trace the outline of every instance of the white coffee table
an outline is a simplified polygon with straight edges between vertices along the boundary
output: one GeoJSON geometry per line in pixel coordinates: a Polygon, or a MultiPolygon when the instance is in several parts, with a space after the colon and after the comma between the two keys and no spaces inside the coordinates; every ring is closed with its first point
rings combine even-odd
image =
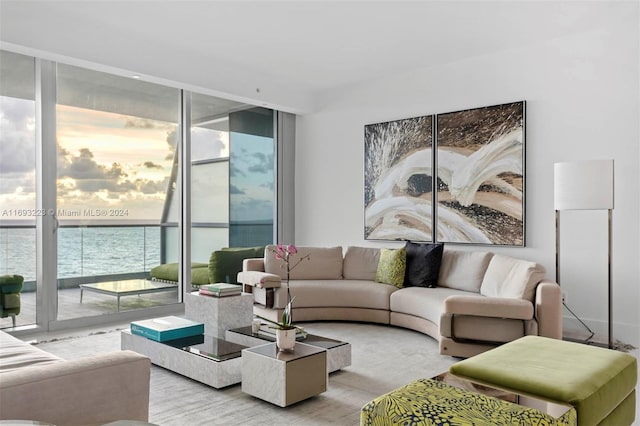
{"type": "Polygon", "coordinates": [[[184,295],[185,313],[185,317],[203,323],[205,327],[205,334],[217,337],[221,339],[225,339],[225,330],[241,327],[250,326],[253,318],[253,298],[251,294],[243,293],[239,295],[223,297],[217,297],[201,295],[196,291],[184,295]]]}
{"type": "Polygon", "coordinates": [[[297,342],[293,352],[279,352],[275,342],[242,350],[242,391],[256,397],[282,407],[288,406],[326,391],[328,376],[326,364],[327,360],[327,350],[297,342]]]}
{"type": "Polygon", "coordinates": [[[188,338],[162,342],[158,342],[132,333],[128,330],[122,330],[121,335],[121,349],[134,351],[149,357],[152,363],[154,364],[218,389],[239,383],[241,379],[241,351],[246,347],[219,339],[214,336],[202,335],[202,343],[189,344],[182,344],[188,338]]]}
{"type": "MultiPolygon", "coordinates": [[[[307,334],[306,338],[298,340],[298,342],[313,346],[327,350],[327,372],[332,373],[347,367],[351,365],[351,347],[350,343],[311,334],[307,334]]],[[[252,326],[236,328],[227,330],[225,334],[224,339],[247,347],[251,347],[263,345],[267,343],[275,341],[275,335],[272,337],[262,334],[253,333],[252,326]]]]}

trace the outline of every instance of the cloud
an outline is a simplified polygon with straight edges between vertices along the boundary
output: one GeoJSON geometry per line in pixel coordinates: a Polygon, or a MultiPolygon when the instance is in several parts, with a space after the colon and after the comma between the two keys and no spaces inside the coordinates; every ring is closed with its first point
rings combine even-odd
{"type": "Polygon", "coordinates": [[[25,173],[32,172],[35,168],[35,113],[34,102],[20,99],[5,97],[1,97],[0,112],[0,133],[2,136],[2,141],[0,144],[0,172],[4,175],[8,173],[25,173]]]}
{"type": "MultiPolygon", "coordinates": [[[[93,153],[87,148],[83,148],[79,150],[79,155],[75,156],[64,149],[59,151],[58,172],[58,177],[63,180],[66,178],[72,179],[75,183],[74,188],[84,192],[97,192],[103,190],[118,193],[137,190],[136,184],[127,179],[128,175],[119,163],[114,163],[109,167],[97,163],[94,159],[93,153]]],[[[68,189],[68,183],[61,184],[59,181],[58,189],[68,189]]]]}
{"type": "Polygon", "coordinates": [[[110,193],[122,193],[137,189],[136,185],[132,182],[128,180],[120,183],[114,180],[100,179],[84,179],[80,180],[76,179],[76,188],[84,192],[97,192],[102,190],[106,190],[110,193]]]}
{"type": "Polygon", "coordinates": [[[229,193],[232,194],[245,194],[245,192],[243,190],[236,186],[232,184],[230,184],[229,187],[229,193]]]}
{"type": "Polygon", "coordinates": [[[176,127],[171,130],[167,131],[167,134],[166,141],[169,147],[170,153],[169,152],[165,158],[167,160],[173,160],[176,149],[178,138],[178,128],[176,127]]]}
{"type": "Polygon", "coordinates": [[[256,162],[248,168],[249,171],[255,173],[260,173],[265,174],[272,173],[274,168],[273,156],[268,156],[263,153],[259,152],[254,152],[250,157],[256,162]]]}
{"type": "Polygon", "coordinates": [[[223,132],[205,128],[193,127],[191,133],[191,152],[192,160],[201,160],[225,157],[229,155],[228,150],[228,142],[223,139],[223,132]]]}
{"type": "Polygon", "coordinates": [[[159,125],[159,121],[152,120],[136,117],[127,117],[124,126],[126,128],[136,128],[147,129],[162,128],[167,126],[165,125],[159,125]]]}
{"type": "Polygon", "coordinates": [[[150,169],[163,169],[163,166],[155,163],[151,161],[147,161],[143,163],[143,166],[150,169]]]}
{"type": "Polygon", "coordinates": [[[237,163],[235,162],[230,162],[230,166],[229,173],[231,177],[236,177],[241,176],[245,177],[246,173],[238,167],[237,163]]]}
{"type": "Polygon", "coordinates": [[[248,173],[253,174],[273,174],[274,170],[274,159],[273,155],[269,155],[259,152],[254,152],[250,154],[234,157],[230,163],[230,177],[247,177],[248,173]]]}
{"type": "MultiPolygon", "coordinates": [[[[119,163],[113,163],[110,168],[97,163],[94,159],[93,153],[87,148],[81,148],[78,156],[71,155],[69,160],[66,164],[58,165],[58,173],[59,177],[67,177],[79,180],[88,179],[116,179],[124,178],[128,176],[119,163]]],[[[64,157],[70,157],[68,155],[64,157]]]]}
{"type": "Polygon", "coordinates": [[[160,181],[156,181],[143,179],[137,179],[135,182],[137,189],[144,194],[148,194],[165,193],[167,190],[169,179],[168,175],[164,180],[160,181]]]}
{"type": "Polygon", "coordinates": [[[2,177],[0,179],[0,194],[25,193],[31,193],[35,192],[35,173],[2,173],[2,177]]]}

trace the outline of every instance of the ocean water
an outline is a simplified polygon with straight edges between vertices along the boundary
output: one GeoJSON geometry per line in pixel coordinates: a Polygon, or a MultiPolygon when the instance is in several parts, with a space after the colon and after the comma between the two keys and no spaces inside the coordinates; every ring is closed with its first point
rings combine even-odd
{"type": "MultiPolygon", "coordinates": [[[[147,272],[161,263],[161,232],[159,226],[119,226],[115,227],[66,227],[58,229],[58,278],[71,278],[118,274],[147,272]]],[[[36,281],[36,232],[34,228],[0,228],[0,274],[16,274],[23,275],[26,281],[36,281]]],[[[246,247],[270,244],[273,239],[273,227],[271,223],[254,223],[250,224],[232,224],[229,230],[229,246],[246,247]]],[[[202,261],[208,260],[208,254],[204,253],[202,261]]],[[[212,246],[211,250],[219,249],[212,246]]]]}
{"type": "MultiPolygon", "coordinates": [[[[160,264],[160,227],[91,227],[89,228],[59,228],[58,233],[58,278],[66,278],[138,272],[145,272],[160,264]]],[[[19,274],[24,276],[26,281],[33,281],[36,277],[36,231],[32,228],[1,228],[0,233],[0,274],[19,274]]]]}

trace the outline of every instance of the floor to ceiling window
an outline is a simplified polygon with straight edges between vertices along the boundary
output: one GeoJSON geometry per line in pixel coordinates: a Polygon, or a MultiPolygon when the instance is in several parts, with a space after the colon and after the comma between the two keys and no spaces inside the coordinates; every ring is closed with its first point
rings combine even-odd
{"type": "Polygon", "coordinates": [[[172,88],[66,65],[60,63],[57,68],[57,216],[59,221],[58,240],[58,319],[94,315],[99,307],[106,313],[176,302],[177,291],[160,291],[141,297],[117,297],[118,288],[134,288],[145,280],[151,268],[161,263],[160,224],[177,145],[179,91],[172,88]],[[76,290],[80,287],[84,303],[78,307],[80,296],[76,290]],[[112,294],[96,291],[114,289],[112,294]]]}
{"type": "MultiPolygon", "coordinates": [[[[25,275],[26,282],[22,295],[23,309],[18,318],[18,326],[33,323],[49,328],[59,321],[85,323],[88,316],[94,324],[102,315],[162,306],[182,301],[180,292],[190,287],[181,281],[177,263],[206,265],[212,251],[226,247],[251,247],[274,242],[275,169],[275,111],[138,80],[2,51],[0,79],[0,272],[25,275]],[[143,282],[171,289],[127,297],[122,296],[119,291],[143,282]],[[181,140],[180,94],[190,100],[190,133],[181,140]],[[172,264],[173,276],[162,281],[151,280],[154,266],[172,264]],[[37,204],[46,204],[53,219],[44,222],[37,220],[37,204]],[[183,182],[182,163],[188,164],[188,182],[183,182]],[[189,233],[179,231],[185,224],[190,224],[189,233]],[[47,246],[58,254],[47,257],[47,246]],[[38,318],[39,309],[46,313],[38,318]]],[[[0,328],[11,327],[11,319],[0,319],[0,328]]]]}
{"type": "MultiPolygon", "coordinates": [[[[15,317],[18,326],[36,323],[36,214],[35,147],[35,58],[0,50],[0,275],[11,274],[22,275],[25,280],[21,305],[21,313],[15,317]]],[[[12,326],[12,318],[0,318],[0,328],[12,326]]]]}

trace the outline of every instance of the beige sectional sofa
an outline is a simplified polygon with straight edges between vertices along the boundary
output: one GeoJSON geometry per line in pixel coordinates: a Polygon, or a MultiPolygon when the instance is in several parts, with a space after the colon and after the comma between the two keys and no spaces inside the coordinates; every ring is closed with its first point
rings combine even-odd
{"type": "MultiPolygon", "coordinates": [[[[295,298],[293,305],[293,318],[295,322],[326,320],[360,321],[394,325],[419,331],[439,340],[440,353],[461,357],[469,357],[503,343],[531,334],[554,338],[562,338],[561,291],[557,284],[544,278],[545,269],[539,264],[485,251],[444,250],[436,287],[398,287],[375,281],[380,249],[352,246],[343,251],[342,247],[298,247],[300,257],[310,255],[309,259],[301,262],[290,272],[290,292],[295,298]]],[[[243,271],[238,276],[238,281],[244,284],[245,290],[254,293],[256,314],[272,320],[278,320],[287,301],[286,286],[286,271],[268,246],[263,259],[245,259],[243,271]]]]}
{"type": "Polygon", "coordinates": [[[122,351],[74,360],[64,360],[16,338],[0,330],[0,420],[29,420],[60,425],[98,425],[120,420],[147,421],[149,409],[150,363],[149,358],[130,351],[122,351]]]}

